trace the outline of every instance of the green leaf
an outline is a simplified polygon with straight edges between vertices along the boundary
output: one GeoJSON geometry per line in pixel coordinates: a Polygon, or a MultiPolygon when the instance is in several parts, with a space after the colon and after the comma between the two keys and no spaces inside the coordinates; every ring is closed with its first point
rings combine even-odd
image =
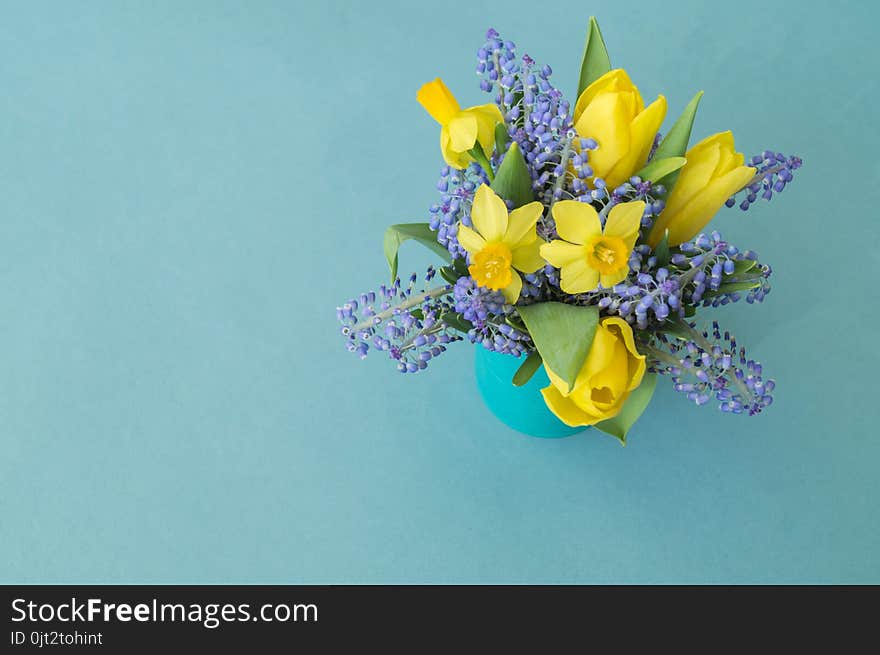
{"type": "Polygon", "coordinates": [[[495,174],[492,168],[491,163],[487,155],[484,151],[480,142],[478,140],[474,145],[474,147],[468,150],[468,154],[480,165],[490,181],[490,183],[494,181],[495,174]]]}
{"type": "Polygon", "coordinates": [[[397,277],[398,265],[398,250],[403,243],[408,240],[414,240],[429,248],[449,263],[452,259],[447,249],[437,242],[435,233],[430,228],[428,223],[409,223],[407,224],[398,224],[388,227],[384,235],[384,253],[390,269],[392,282],[397,277]]]}
{"type": "Polygon", "coordinates": [[[640,170],[636,175],[647,181],[654,183],[663,178],[678,170],[686,164],[686,158],[678,156],[659,159],[655,156],[652,161],[640,170]]]}
{"type": "Polygon", "coordinates": [[[708,290],[703,294],[703,298],[710,298],[737,291],[745,291],[759,287],[761,283],[761,277],[760,276],[747,280],[733,282],[722,283],[717,290],[708,290]]]}
{"type": "Polygon", "coordinates": [[[500,197],[513,203],[514,209],[533,201],[532,180],[522,153],[517,143],[513,141],[497,171],[491,187],[500,197]]]}
{"type": "Polygon", "coordinates": [[[734,271],[731,275],[735,276],[743,274],[749,271],[757,265],[757,260],[743,259],[745,260],[738,260],[734,262],[734,271]]]}
{"type": "Polygon", "coordinates": [[[653,395],[656,385],[656,374],[646,373],[639,387],[631,392],[618,415],[610,419],[596,423],[594,427],[605,433],[615,437],[624,445],[626,444],[626,436],[629,430],[647,408],[653,395]]]}
{"type": "MultiPolygon", "coordinates": [[[[691,132],[697,109],[703,94],[701,90],[692,99],[669,131],[662,140],[655,153],[654,159],[661,159],[684,156],[687,150],[691,132]]],[[[669,191],[673,187],[680,171],[676,170],[657,180],[657,184],[663,184],[669,191]]]]}
{"type": "Polygon", "coordinates": [[[497,124],[495,128],[495,150],[498,155],[502,154],[506,151],[509,141],[509,132],[506,124],[502,122],[497,124]]]}
{"type": "Polygon", "coordinates": [[[468,265],[464,258],[457,258],[452,261],[452,266],[455,272],[461,277],[469,275],[468,265]]]}
{"type": "Polygon", "coordinates": [[[473,324],[463,318],[461,314],[454,312],[447,312],[442,314],[440,320],[448,326],[465,334],[467,334],[469,330],[473,328],[473,324]]]}
{"type": "Polygon", "coordinates": [[[694,337],[692,333],[679,318],[674,320],[667,320],[657,329],[668,335],[685,340],[690,340],[694,337]]]}
{"type": "Polygon", "coordinates": [[[455,284],[460,277],[455,271],[452,266],[444,266],[439,269],[439,273],[444,280],[450,284],[455,284]]]}
{"type": "Polygon", "coordinates": [[[571,388],[589,352],[599,320],[599,312],[597,306],[578,306],[554,302],[544,302],[517,308],[546,366],[568,384],[571,388]]]}
{"type": "Polygon", "coordinates": [[[513,384],[518,387],[526,384],[540,367],[542,363],[542,359],[540,355],[537,351],[532,351],[525,360],[516,372],[512,380],[513,384]]]}
{"type": "Polygon", "coordinates": [[[593,82],[611,70],[610,59],[596,18],[591,16],[589,22],[585,47],[581,68],[577,93],[575,100],[579,99],[584,90],[593,82]]]}
{"type": "Polygon", "coordinates": [[[670,260],[670,251],[668,243],[668,229],[664,231],[664,235],[655,249],[656,265],[659,267],[665,266],[670,260]]]}
{"type": "Polygon", "coordinates": [[[688,318],[693,317],[696,313],[696,307],[688,304],[684,306],[685,312],[685,317],[688,318]]]}

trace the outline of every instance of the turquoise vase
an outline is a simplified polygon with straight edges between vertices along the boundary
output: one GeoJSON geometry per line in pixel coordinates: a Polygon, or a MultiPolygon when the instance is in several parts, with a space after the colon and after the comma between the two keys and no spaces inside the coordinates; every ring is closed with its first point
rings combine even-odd
{"type": "Polygon", "coordinates": [[[512,378],[525,359],[488,351],[480,345],[475,345],[475,368],[477,385],[484,402],[497,418],[512,429],[531,436],[545,438],[558,438],[570,436],[582,432],[585,427],[571,427],[563,423],[547,408],[540,391],[549,384],[549,380],[542,366],[526,384],[518,388],[512,384],[512,378]]]}

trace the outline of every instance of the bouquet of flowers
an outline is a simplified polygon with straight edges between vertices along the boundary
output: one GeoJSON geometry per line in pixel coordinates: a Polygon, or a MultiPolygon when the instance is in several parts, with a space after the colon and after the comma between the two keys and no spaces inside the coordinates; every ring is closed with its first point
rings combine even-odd
{"type": "Polygon", "coordinates": [[[445,162],[437,187],[441,195],[427,222],[392,225],[385,234],[384,245],[392,280],[336,309],[348,350],[364,358],[371,349],[386,353],[403,373],[422,371],[452,343],[465,340],[518,362],[510,383],[521,387],[542,367],[548,384],[539,390],[547,409],[567,426],[593,426],[621,439],[649,403],[658,375],[665,375],[690,401],[702,406],[714,398],[722,412],[755,415],[771,404],[774,383],[719,324],[700,330],[693,320],[700,309],[738,302],[759,303],[769,294],[771,269],[754,251],[741,249],[705,227],[723,206],[747,209],[760,199],[769,200],[790,183],[802,160],[769,150],[745,160],[736,150],[731,132],[716,133],[688,146],[702,92],[697,93],[664,134],[659,133],[668,109],[664,95],[647,105],[625,70],[612,68],[598,24],[591,17],[575,101],[571,103],[551,81],[551,67],[539,65],[491,28],[477,56],[480,88],[495,101],[463,109],[440,78],[427,83],[417,92],[417,100],[440,126],[440,149],[445,162]],[[444,263],[403,283],[397,275],[399,245],[412,239],[432,249],[444,263]]]}

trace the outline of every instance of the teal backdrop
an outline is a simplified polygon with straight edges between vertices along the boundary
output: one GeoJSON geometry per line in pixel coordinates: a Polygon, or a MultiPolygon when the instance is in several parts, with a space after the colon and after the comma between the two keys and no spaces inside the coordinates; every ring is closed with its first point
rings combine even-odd
{"type": "MultiPolygon", "coordinates": [[[[0,582],[140,583],[880,582],[880,436],[878,428],[878,158],[877,7],[865,2],[603,2],[289,2],[2,2],[0,18],[0,582]],[[441,163],[437,127],[414,100],[417,87],[440,74],[465,105],[484,102],[474,74],[475,54],[489,25],[553,68],[555,81],[570,93],[575,86],[587,18],[598,15],[614,65],[627,68],[647,98],[664,92],[675,115],[697,89],[705,90],[696,136],[731,128],[746,154],[769,148],[803,155],[805,166],[786,193],[747,212],[724,209],[714,222],[734,243],[756,250],[774,268],[773,292],[762,306],[736,305],[714,313],[778,381],[776,403],[753,420],[691,405],[664,381],[625,447],[596,431],[558,440],[527,438],[506,428],[489,413],[476,393],[471,346],[454,347],[423,374],[403,377],[381,356],[362,361],[345,351],[335,323],[335,306],[387,279],[380,241],[387,223],[426,220],[441,163]]],[[[423,270],[431,255],[410,244],[401,252],[401,271],[423,270]]]]}

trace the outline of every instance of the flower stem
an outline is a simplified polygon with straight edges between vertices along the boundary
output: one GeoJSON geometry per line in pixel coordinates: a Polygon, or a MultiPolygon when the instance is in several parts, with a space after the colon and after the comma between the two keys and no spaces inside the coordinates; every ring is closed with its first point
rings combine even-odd
{"type": "Polygon", "coordinates": [[[421,304],[427,300],[437,298],[452,292],[454,288],[450,285],[446,285],[441,287],[437,287],[428,291],[413,294],[403,302],[397,305],[365,319],[356,324],[351,328],[352,332],[356,332],[365,328],[380,323],[394,315],[398,312],[406,311],[421,304]]]}
{"type": "Polygon", "coordinates": [[[473,148],[468,152],[483,169],[489,179],[490,183],[494,182],[494,172],[488,159],[480,143],[476,142],[473,148]]]}

